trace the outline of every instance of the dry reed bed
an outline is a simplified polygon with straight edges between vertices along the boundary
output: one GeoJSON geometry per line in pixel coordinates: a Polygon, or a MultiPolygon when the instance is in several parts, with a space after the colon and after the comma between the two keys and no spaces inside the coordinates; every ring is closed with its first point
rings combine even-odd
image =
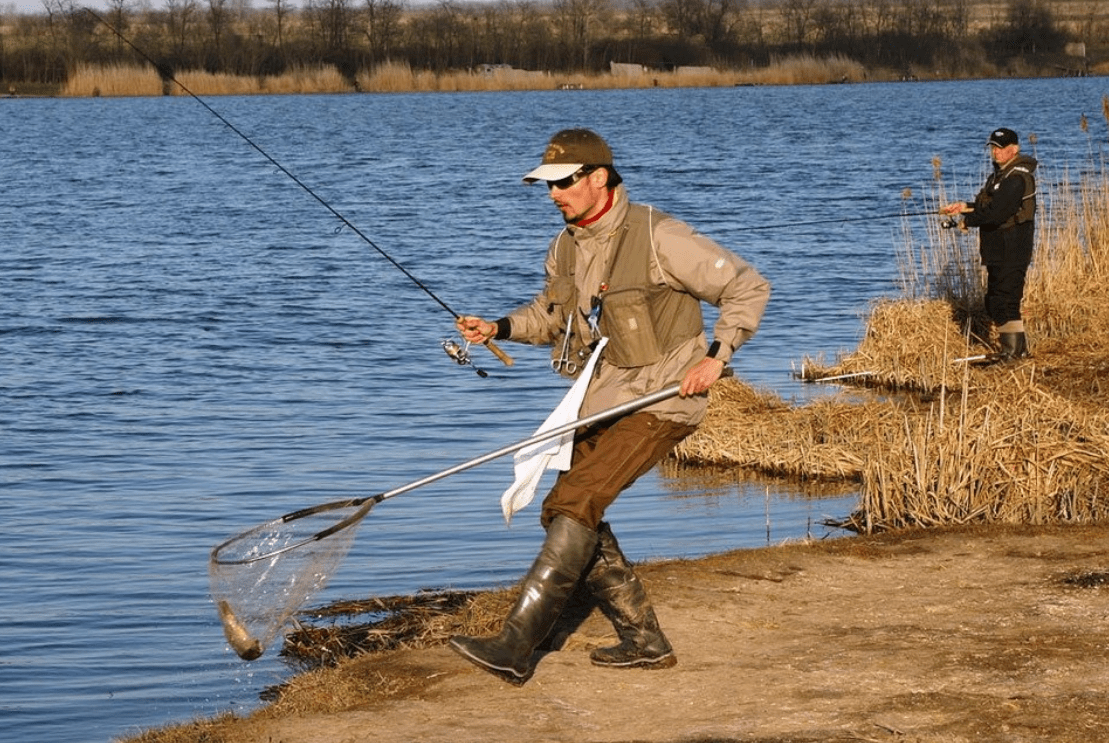
{"type": "Polygon", "coordinates": [[[1048,187],[1039,222],[1039,241],[1025,296],[1026,319],[1034,357],[1014,364],[989,364],[987,356],[993,333],[983,318],[975,241],[933,229],[931,246],[911,250],[905,285],[917,297],[874,302],[859,346],[830,364],[806,358],[801,371],[807,380],[832,379],[874,391],[864,403],[835,397],[794,408],[768,395],[735,390],[738,381],[716,387],[705,425],[677,449],[680,461],[727,466],[798,480],[841,478],[859,483],[860,504],[843,525],[865,532],[917,526],[986,522],[1007,523],[1089,522],[1109,519],[1109,417],[1103,404],[1109,387],[1109,283],[1109,183],[1103,172],[1076,187],[1048,187]]]}
{"type": "MultiPolygon", "coordinates": [[[[197,95],[241,95],[274,94],[337,93],[349,92],[351,87],[334,66],[321,66],[309,68],[295,68],[279,76],[247,77],[193,70],[180,71],[174,75],[186,89],[197,95]]],[[[162,80],[157,71],[147,65],[122,65],[98,66],[80,65],[69,77],[61,92],[62,97],[105,97],[181,95],[185,92],[178,86],[162,80]]]]}
{"type": "MultiPolygon", "coordinates": [[[[592,89],[628,89],[696,87],[730,87],[740,85],[768,85],[857,82],[869,79],[865,68],[853,60],[835,55],[823,58],[801,55],[773,61],[769,67],[745,70],[691,69],[676,71],[646,71],[639,75],[596,73],[557,73],[504,69],[483,72],[460,70],[441,72],[414,70],[406,63],[387,62],[357,73],[352,80],[345,79],[334,66],[298,67],[277,76],[240,76],[193,70],[177,71],[175,76],[191,93],[204,96],[233,95],[380,92],[459,92],[548,90],[560,87],[592,89]]],[[[150,65],[87,65],[81,64],[70,74],[59,95],[66,97],[100,97],[180,95],[184,93],[178,86],[163,81],[150,65]]]]}
{"type": "MultiPolygon", "coordinates": [[[[681,461],[734,467],[798,481],[839,478],[859,483],[860,505],[843,524],[863,532],[909,527],[969,523],[1072,523],[1109,519],[1109,414],[1104,403],[1109,378],[1109,173],[1096,161],[1077,182],[1041,172],[1036,252],[1026,286],[1024,312],[1034,357],[1014,364],[990,364],[987,357],[996,338],[983,313],[984,280],[978,263],[977,234],[941,229],[935,220],[926,223],[923,239],[905,228],[901,258],[903,298],[878,300],[871,306],[863,339],[855,350],[830,363],[804,358],[801,375],[808,380],[830,379],[872,391],[863,403],[836,397],[793,408],[771,396],[741,389],[737,381],[715,387],[706,424],[677,449],[681,461]]],[[[952,200],[943,181],[941,162],[934,160],[935,190],[926,201],[933,205],[952,200]]],[[[1109,123],[1109,98],[1103,98],[1103,115],[1109,123]]]]}
{"type": "Polygon", "coordinates": [[[974,521],[1033,524],[1100,521],[1109,517],[1109,458],[1109,423],[1104,415],[1095,414],[1036,385],[1036,364],[1026,364],[1013,369],[997,368],[995,384],[968,394],[949,409],[936,404],[925,415],[905,416],[903,435],[877,447],[867,458],[860,508],[852,517],[852,526],[863,532],[886,528],[964,524],[974,521]]]}
{"type": "Polygon", "coordinates": [[[732,379],[715,386],[706,423],[676,450],[681,462],[730,467],[793,480],[844,480],[859,483],[860,504],[842,525],[867,533],[888,529],[972,522],[1038,523],[1099,521],[1109,516],[1109,416],[1103,410],[1101,394],[1109,363],[1082,349],[1086,373],[1057,345],[1020,364],[978,366],[956,360],[971,351],[963,342],[944,302],[877,303],[859,350],[813,377],[872,372],[851,381],[877,389],[861,401],[838,396],[792,407],[770,393],[759,393],[732,379]]]}
{"type": "Polygon", "coordinates": [[[860,417],[866,416],[877,429],[896,427],[897,419],[893,407],[877,402],[856,404],[833,400],[821,401],[801,407],[792,407],[772,393],[756,391],[738,380],[725,380],[714,386],[710,407],[703,425],[676,449],[674,456],[680,463],[739,468],[768,476],[801,480],[860,480],[865,464],[861,451],[874,434],[859,427],[860,417]]]}
{"type": "Polygon", "coordinates": [[[800,481],[838,479],[860,483],[859,508],[843,525],[867,533],[888,529],[981,521],[1015,523],[1088,522],[1109,518],[1109,417],[1037,385],[1035,363],[1018,366],[992,368],[993,384],[940,395],[928,405],[906,399],[853,402],[832,398],[797,407],[770,404],[760,409],[729,406],[730,392],[715,398],[707,425],[680,446],[676,456],[683,462],[732,467],[800,481]]]}

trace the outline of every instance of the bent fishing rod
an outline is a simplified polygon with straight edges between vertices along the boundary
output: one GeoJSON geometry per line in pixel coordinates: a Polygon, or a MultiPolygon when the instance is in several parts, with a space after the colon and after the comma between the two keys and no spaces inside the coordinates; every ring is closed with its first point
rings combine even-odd
{"type": "MultiPolygon", "coordinates": [[[[401,272],[419,288],[456,319],[463,317],[437,295],[426,285],[373,241],[344,215],[226,118],[177,79],[168,65],[158,63],[110,23],[90,8],[84,7],[85,11],[111,31],[119,39],[155,68],[161,77],[176,84],[182,91],[202,106],[222,123],[333,215],[338,220],[401,272]]],[[[443,347],[449,357],[461,365],[472,365],[468,350],[469,342],[460,345],[453,341],[443,341],[443,347]]],[[[512,366],[515,361],[489,339],[482,343],[506,366],[512,366]]],[[[474,370],[483,378],[488,375],[475,365],[474,370]]]]}

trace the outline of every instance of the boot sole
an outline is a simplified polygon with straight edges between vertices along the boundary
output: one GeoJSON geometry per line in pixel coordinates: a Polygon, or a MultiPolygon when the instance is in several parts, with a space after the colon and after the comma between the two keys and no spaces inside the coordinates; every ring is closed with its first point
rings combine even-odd
{"type": "Polygon", "coordinates": [[[593,665],[606,668],[627,669],[659,670],[674,667],[677,663],[676,655],[672,654],[655,658],[640,658],[633,660],[618,662],[608,662],[590,658],[593,665]]]}
{"type": "Polygon", "coordinates": [[[450,648],[462,657],[481,669],[512,685],[521,686],[531,678],[533,672],[529,671],[522,675],[518,675],[514,669],[495,666],[469,652],[463,647],[452,640],[448,643],[450,648]]]}

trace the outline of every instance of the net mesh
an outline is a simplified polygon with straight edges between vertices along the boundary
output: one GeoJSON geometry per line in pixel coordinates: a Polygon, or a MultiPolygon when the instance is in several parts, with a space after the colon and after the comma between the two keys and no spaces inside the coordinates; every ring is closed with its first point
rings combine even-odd
{"type": "Polygon", "coordinates": [[[361,509],[355,505],[344,504],[264,523],[229,540],[213,549],[209,563],[210,591],[218,609],[226,638],[234,651],[243,659],[252,660],[262,655],[284,625],[308,599],[322,589],[341,563],[353,542],[360,519],[320,539],[313,538],[349,517],[356,516],[361,509]]]}

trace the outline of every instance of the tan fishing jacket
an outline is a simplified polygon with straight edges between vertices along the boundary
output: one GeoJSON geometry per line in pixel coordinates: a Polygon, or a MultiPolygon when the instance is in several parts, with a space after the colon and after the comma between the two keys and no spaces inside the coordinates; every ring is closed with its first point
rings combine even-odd
{"type": "MultiPolygon", "coordinates": [[[[634,251],[651,256],[647,276],[656,296],[662,286],[717,306],[720,312],[713,330],[713,357],[727,362],[736,350],[755,334],[769,297],[770,284],[742,259],[677,219],[654,212],[649,229],[632,232],[650,236],[650,249],[634,251]]],[[[592,341],[594,334],[589,324],[609,286],[614,259],[630,206],[625,187],[616,188],[613,207],[600,220],[586,227],[569,226],[551,242],[545,262],[545,289],[527,304],[508,314],[511,341],[553,345],[558,358],[568,326],[573,335],[570,346],[575,349],[592,341]],[[569,262],[559,251],[571,245],[576,253],[569,262]],[[567,297],[576,305],[571,312],[567,297]]],[[[617,366],[605,350],[580,412],[583,417],[679,383],[688,370],[707,355],[709,347],[702,318],[690,337],[660,351],[653,362],[634,366],[617,366]]],[[[646,409],[661,418],[694,425],[702,420],[708,400],[703,395],[690,398],[673,398],[646,409]]],[[[575,356],[579,369],[584,363],[575,356]]]]}

